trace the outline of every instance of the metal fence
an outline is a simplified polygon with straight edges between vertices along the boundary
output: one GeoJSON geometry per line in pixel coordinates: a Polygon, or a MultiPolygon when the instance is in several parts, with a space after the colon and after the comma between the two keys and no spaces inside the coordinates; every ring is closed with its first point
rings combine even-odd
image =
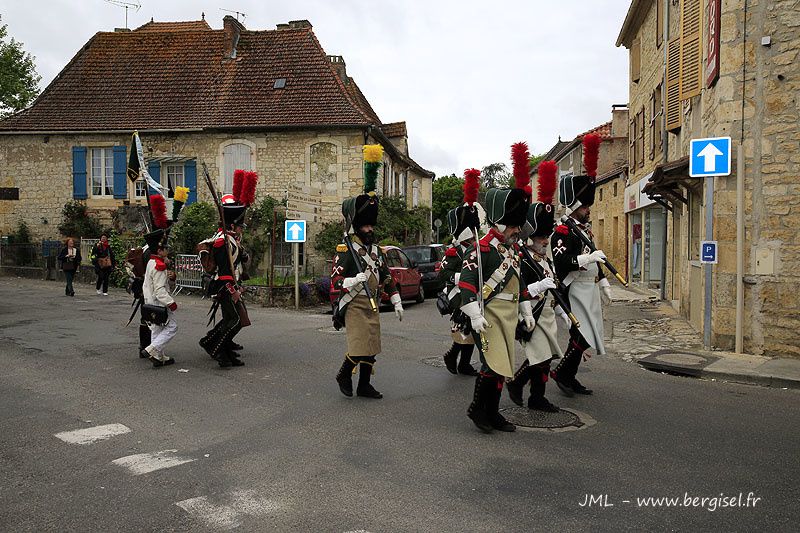
{"type": "Polygon", "coordinates": [[[175,261],[176,283],[176,293],[183,289],[201,289],[203,286],[203,276],[204,272],[198,256],[194,255],[177,255],[175,261]]]}
{"type": "Polygon", "coordinates": [[[0,264],[5,267],[32,268],[40,269],[45,267],[42,251],[42,246],[37,243],[24,243],[12,244],[6,243],[0,245],[0,264]]]}
{"type": "Polygon", "coordinates": [[[80,252],[81,250],[82,261],[86,264],[90,263],[90,259],[92,250],[95,245],[99,242],[99,239],[94,239],[84,238],[80,240],[80,252]]]}

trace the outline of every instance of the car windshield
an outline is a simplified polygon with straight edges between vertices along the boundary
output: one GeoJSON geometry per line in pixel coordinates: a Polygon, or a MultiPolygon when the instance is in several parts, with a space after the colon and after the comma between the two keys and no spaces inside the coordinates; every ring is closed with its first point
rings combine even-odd
{"type": "Polygon", "coordinates": [[[408,258],[418,263],[431,263],[438,260],[434,249],[430,247],[419,247],[417,248],[409,248],[403,249],[408,258]]]}

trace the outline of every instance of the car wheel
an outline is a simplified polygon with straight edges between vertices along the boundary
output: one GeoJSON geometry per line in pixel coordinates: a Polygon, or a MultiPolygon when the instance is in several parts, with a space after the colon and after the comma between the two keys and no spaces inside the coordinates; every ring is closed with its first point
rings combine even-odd
{"type": "Polygon", "coordinates": [[[425,293],[422,284],[420,284],[417,296],[415,300],[416,303],[423,303],[425,299],[425,293]]]}

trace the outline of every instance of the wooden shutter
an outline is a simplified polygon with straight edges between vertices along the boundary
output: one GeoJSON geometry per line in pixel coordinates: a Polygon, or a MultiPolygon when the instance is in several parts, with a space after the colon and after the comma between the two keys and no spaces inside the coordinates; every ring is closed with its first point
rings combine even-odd
{"type": "Polygon", "coordinates": [[[662,45],[663,41],[663,37],[664,23],[663,13],[664,3],[667,0],[656,0],[656,47],[658,48],[662,45]]]}
{"type": "Polygon", "coordinates": [[[196,160],[190,160],[185,162],[184,167],[184,185],[189,188],[189,193],[186,205],[187,205],[197,202],[197,175],[196,160]]]}
{"type": "Polygon", "coordinates": [[[634,83],[640,81],[641,59],[641,42],[639,38],[635,38],[631,46],[630,53],[631,79],[634,83]]]}
{"type": "Polygon", "coordinates": [[[629,120],[629,168],[633,169],[636,165],[636,152],[635,148],[636,144],[636,124],[635,117],[631,117],[629,120]]]}
{"type": "Polygon", "coordinates": [[[118,145],[113,147],[113,197],[116,199],[127,199],[127,147],[118,145]]]}
{"type": "Polygon", "coordinates": [[[72,149],[73,183],[73,198],[78,199],[85,199],[88,197],[87,186],[87,147],[75,146],[72,149]]]}
{"type": "Polygon", "coordinates": [[[643,105],[638,115],[639,127],[638,133],[639,135],[638,143],[639,145],[639,156],[638,160],[640,168],[644,166],[645,140],[645,109],[643,105]]]}
{"type": "Polygon", "coordinates": [[[649,125],[649,159],[652,160],[654,159],[655,151],[655,128],[656,112],[654,98],[655,100],[655,91],[650,94],[649,105],[650,116],[649,125]]]}
{"type": "Polygon", "coordinates": [[[680,49],[680,100],[684,100],[700,94],[703,83],[702,75],[703,71],[702,58],[702,26],[703,2],[699,0],[681,0],[680,38],[681,42],[680,49]]]}
{"type": "MultiPolygon", "coordinates": [[[[148,172],[153,180],[158,183],[163,185],[161,181],[161,166],[160,162],[149,162],[148,165],[148,172]]],[[[161,190],[156,190],[150,187],[148,192],[152,195],[157,194],[161,194],[161,190]]]]}
{"type": "Polygon", "coordinates": [[[680,39],[677,37],[669,41],[667,52],[666,93],[666,107],[665,111],[666,121],[666,130],[671,131],[679,129],[682,121],[681,113],[680,90],[680,84],[681,80],[680,71],[680,39]]]}

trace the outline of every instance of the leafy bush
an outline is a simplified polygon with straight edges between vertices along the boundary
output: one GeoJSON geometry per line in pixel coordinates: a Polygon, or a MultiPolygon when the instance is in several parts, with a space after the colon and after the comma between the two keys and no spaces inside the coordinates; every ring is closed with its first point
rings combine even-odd
{"type": "Polygon", "coordinates": [[[142,238],[136,235],[130,234],[121,235],[114,231],[106,232],[109,239],[109,245],[113,252],[116,261],[116,265],[109,278],[110,284],[115,287],[124,288],[127,286],[129,276],[125,268],[125,260],[128,250],[132,247],[144,245],[142,238]]]}
{"type": "Polygon", "coordinates": [[[197,202],[183,208],[178,221],[171,230],[170,239],[173,252],[177,254],[196,254],[196,245],[203,240],[213,236],[218,228],[218,212],[214,206],[205,202],[197,202]]]}
{"type": "Polygon", "coordinates": [[[252,273],[257,271],[260,263],[271,244],[274,223],[278,240],[282,237],[285,215],[285,210],[279,207],[285,206],[285,202],[268,195],[256,205],[250,208],[248,213],[247,228],[243,234],[243,244],[251,259],[247,266],[248,272],[252,273]]]}
{"type": "Polygon", "coordinates": [[[27,225],[24,221],[20,221],[18,226],[16,232],[9,235],[9,244],[25,244],[30,243],[32,237],[29,229],[27,225]]]}
{"type": "Polygon", "coordinates": [[[376,241],[382,243],[386,241],[396,245],[405,245],[416,244],[418,236],[430,233],[430,208],[423,206],[408,210],[405,197],[389,197],[381,198],[379,205],[378,224],[375,230],[376,241]]]}
{"type": "Polygon", "coordinates": [[[67,201],[62,210],[62,221],[58,228],[61,234],[66,237],[85,238],[99,238],[103,230],[99,221],[93,216],[89,214],[87,206],[78,200],[67,201]]]}
{"type": "Polygon", "coordinates": [[[326,257],[332,257],[338,244],[342,242],[343,230],[343,223],[336,221],[324,222],[321,229],[315,238],[313,246],[315,250],[326,257]]]}
{"type": "Polygon", "coordinates": [[[330,294],[331,278],[327,276],[319,277],[315,281],[317,293],[320,299],[327,302],[329,298],[330,294]]]}

